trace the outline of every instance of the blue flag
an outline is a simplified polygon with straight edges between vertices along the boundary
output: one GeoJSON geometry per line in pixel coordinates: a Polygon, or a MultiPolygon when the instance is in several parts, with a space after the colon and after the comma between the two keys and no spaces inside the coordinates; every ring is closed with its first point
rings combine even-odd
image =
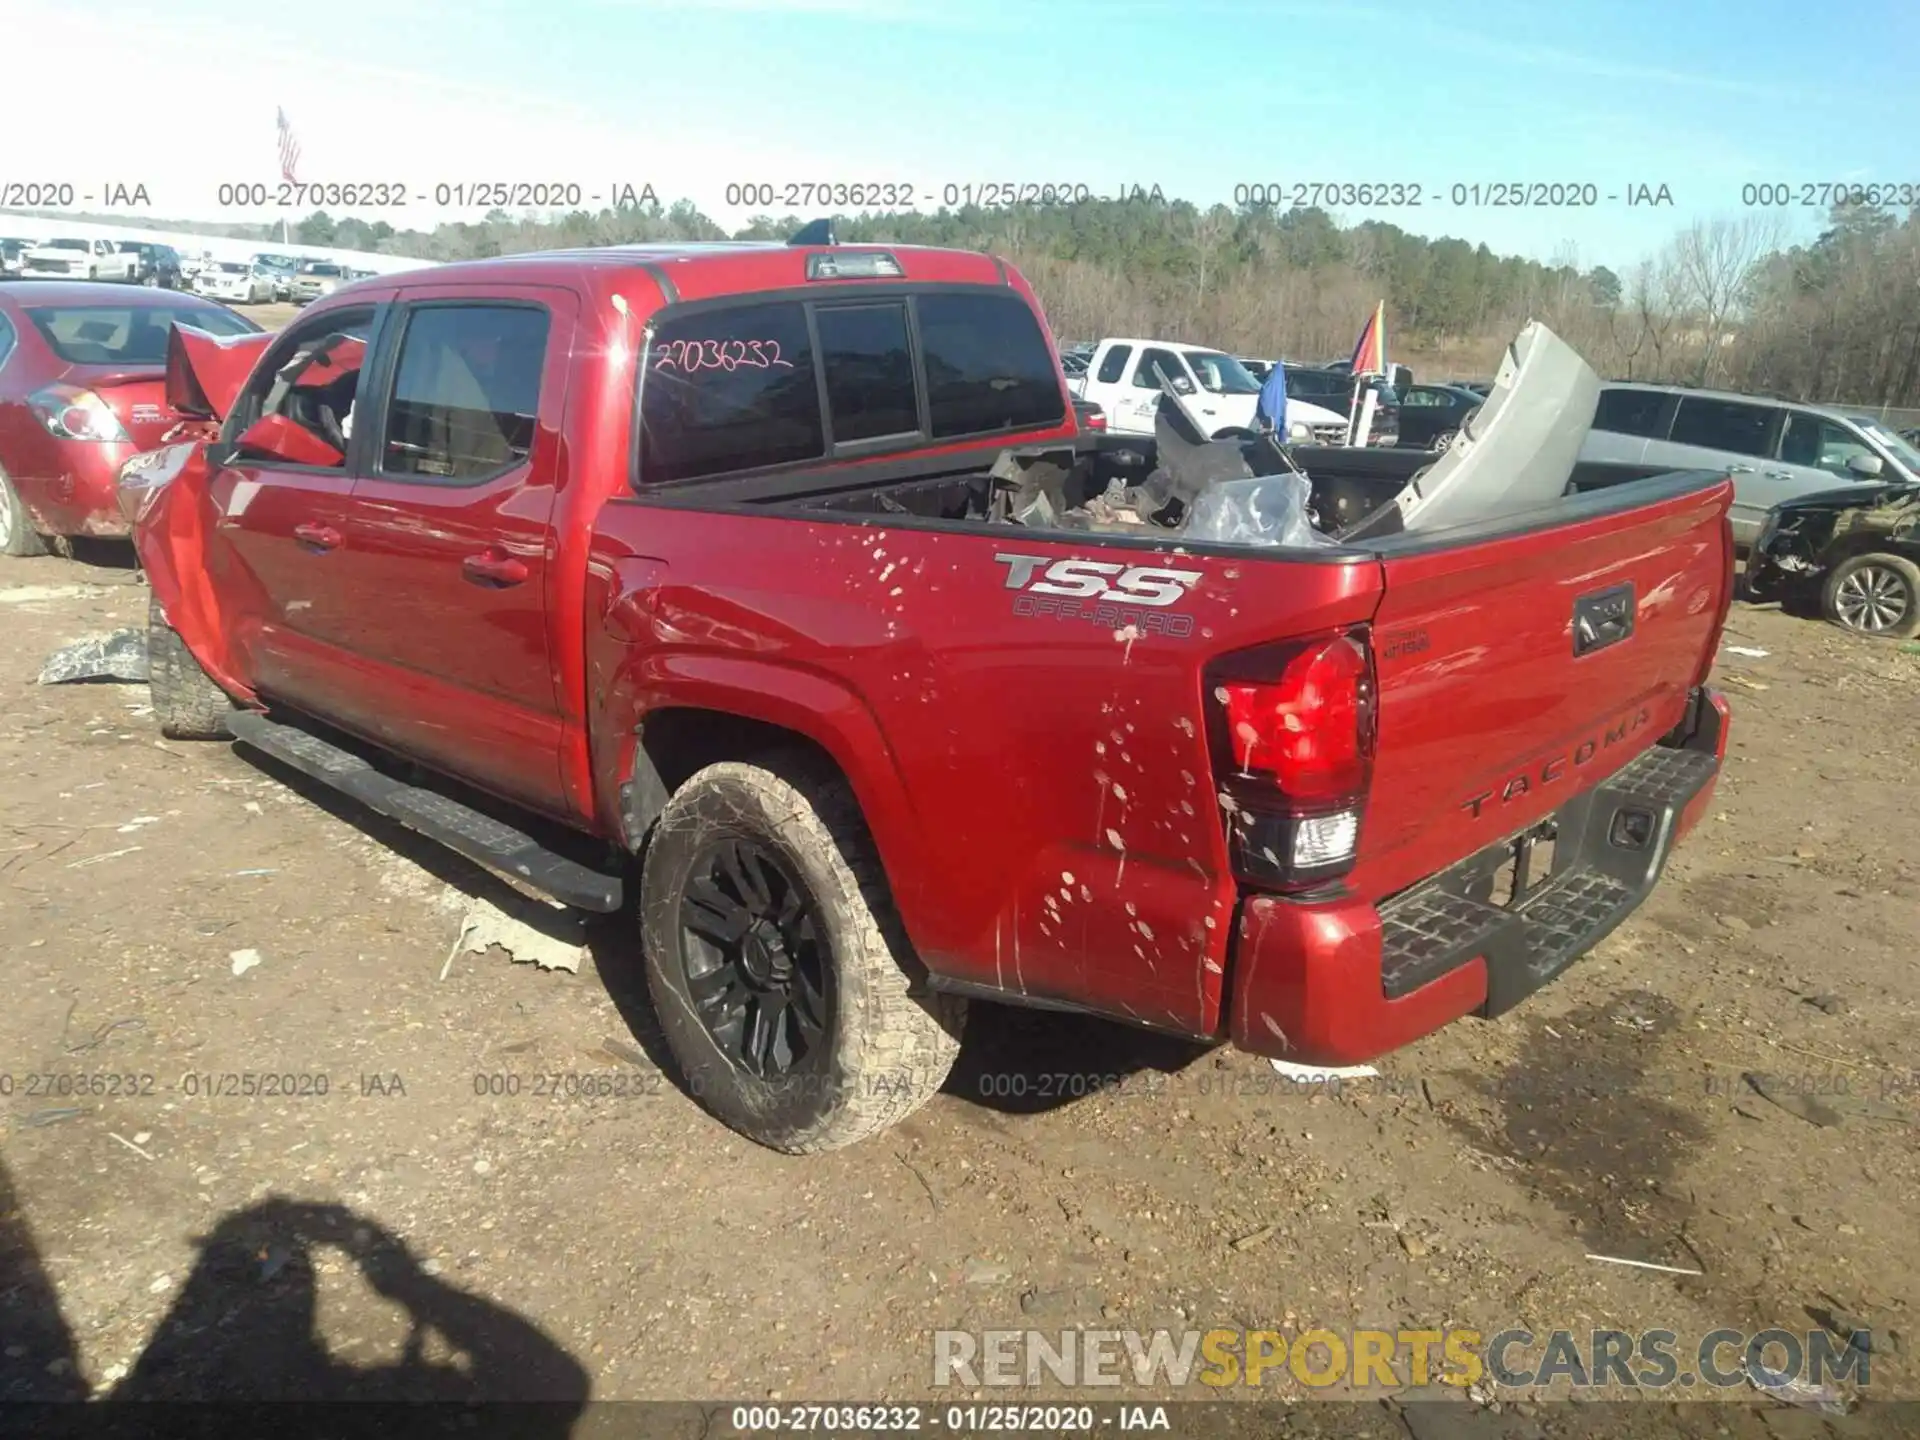
{"type": "Polygon", "coordinates": [[[1256,418],[1270,421],[1275,429],[1284,435],[1285,431],[1286,388],[1284,366],[1275,362],[1261,389],[1256,408],[1256,418]]]}

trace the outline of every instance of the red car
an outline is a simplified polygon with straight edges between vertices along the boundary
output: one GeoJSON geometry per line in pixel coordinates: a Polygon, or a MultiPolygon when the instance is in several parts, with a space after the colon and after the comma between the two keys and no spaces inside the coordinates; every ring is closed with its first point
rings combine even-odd
{"type": "Polygon", "coordinates": [[[120,467],[130,456],[159,444],[181,417],[166,404],[163,389],[168,335],[175,320],[219,337],[261,332],[260,326],[219,304],[165,291],[143,291],[117,284],[22,280],[0,286],[0,555],[42,554],[47,536],[124,536],[129,528],[117,505],[116,480],[120,467]]]}
{"type": "MultiPolygon", "coordinates": [[[[222,422],[219,437],[161,449],[125,481],[155,602],[149,638],[156,719],[173,737],[235,738],[505,874],[588,910],[631,909],[659,1019],[694,1097],[743,1133],[784,1152],[820,1151],[872,1134],[929,1099],[949,1073],[970,998],[1076,1010],[1311,1064],[1366,1061],[1469,1013],[1497,1016],[1552,979],[1642,903],[1709,800],[1728,740],[1727,706],[1706,686],[1734,583],[1726,476],[1587,465],[1558,502],[1473,524],[1282,547],[1217,542],[1153,520],[1093,523],[1083,443],[1039,306],[1015,269],[983,253],[801,243],[654,247],[508,256],[369,281],[319,301],[281,334],[216,345],[181,328],[168,390],[179,410],[222,422]]],[[[1368,449],[1316,456],[1311,485],[1327,511],[1383,513],[1429,455],[1368,449]]]]}

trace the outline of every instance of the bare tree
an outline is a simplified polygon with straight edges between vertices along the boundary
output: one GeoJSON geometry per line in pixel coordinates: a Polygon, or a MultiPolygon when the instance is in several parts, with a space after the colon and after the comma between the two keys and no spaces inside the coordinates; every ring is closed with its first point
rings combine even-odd
{"type": "Polygon", "coordinates": [[[1693,382],[1704,386],[1725,364],[1724,350],[1737,313],[1750,298],[1755,273],[1764,258],[1779,248],[1782,227],[1776,214],[1756,210],[1741,218],[1697,222],[1682,232],[1670,249],[1678,300],[1694,320],[1688,338],[1700,348],[1693,382]]]}
{"type": "Polygon", "coordinates": [[[1192,243],[1197,259],[1197,281],[1190,316],[1205,303],[1211,266],[1217,252],[1234,230],[1234,217],[1225,205],[1217,205],[1195,219],[1192,230],[1192,243]]]}

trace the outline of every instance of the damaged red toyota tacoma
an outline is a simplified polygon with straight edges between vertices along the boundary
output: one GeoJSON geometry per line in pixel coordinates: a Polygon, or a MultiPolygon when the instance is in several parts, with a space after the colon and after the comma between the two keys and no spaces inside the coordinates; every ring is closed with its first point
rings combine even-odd
{"type": "MultiPolygon", "coordinates": [[[[693,1096],[758,1143],[796,1154],[853,1143],[908,1115],[942,1085],[973,999],[1070,1009],[1303,1063],[1365,1062],[1467,1015],[1498,1016],[1563,970],[1641,903],[1708,802],[1727,746],[1728,707],[1706,684],[1734,583],[1726,476],[1578,466],[1547,502],[1467,524],[1374,523],[1435,488],[1429,455],[1303,449],[1275,466],[1309,489],[1313,535],[1286,545],[1218,541],[1185,520],[1208,501],[1169,472],[1093,494],[1068,392],[1035,297],[1014,268],[981,253],[810,242],[614,249],[502,257],[347,285],[274,337],[172,336],[168,403],[201,431],[139,458],[121,480],[152,589],[153,704],[168,735],[236,739],[526,885],[590,911],[633,909],[658,1017],[693,1096]]],[[[1500,425],[1521,432],[1541,410],[1514,403],[1500,425]]]]}

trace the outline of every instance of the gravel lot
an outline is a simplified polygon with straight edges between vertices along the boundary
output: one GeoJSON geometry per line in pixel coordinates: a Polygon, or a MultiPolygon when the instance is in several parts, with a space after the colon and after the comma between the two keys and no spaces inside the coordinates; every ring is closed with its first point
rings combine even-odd
{"type": "MultiPolygon", "coordinates": [[[[499,895],[497,881],[226,746],[160,741],[140,685],[37,686],[39,664],[61,642],[145,621],[146,590],[111,549],[0,566],[0,953],[7,965],[0,1040],[5,1355],[0,1394],[322,1394],[348,1376],[360,1392],[576,1398],[929,1398],[934,1328],[1309,1326],[1803,1330],[1836,1307],[1899,1343],[1873,1359],[1876,1393],[1920,1398],[1912,1355],[1920,1230],[1915,943],[1920,917],[1914,701],[1920,656],[1764,610],[1737,609],[1727,642],[1769,653],[1721,659],[1738,726],[1718,805],[1647,908],[1560,981],[1499,1023],[1464,1022],[1384,1062],[1382,1078],[1305,1095],[1243,1055],[1203,1052],[1089,1021],[983,1007],[949,1092],[877,1143],[803,1162],[759,1150],[712,1123],[659,1072],[628,916],[598,924],[578,975],[471,953],[446,966],[469,895],[499,895]],[[1043,1076],[1132,1071],[1122,1088],[1058,1103],[1043,1076]],[[196,1094],[225,1074],[286,1077],[299,1094],[196,1094]],[[1833,1125],[1795,1114],[1794,1091],[1844,1095],[1833,1125]],[[1589,1252],[1705,1271],[1699,1278],[1597,1263],[1589,1252]],[[1769,1074],[1776,1104],[1741,1079],[1769,1074]]],[[[1740,1405],[1681,1405],[1661,1423],[1703,1435],[1888,1434],[1739,1392],[1740,1405]]],[[[1506,1405],[1494,1434],[1567,1434],[1594,1406],[1506,1405]]],[[[1343,1417],[1400,1436],[1407,1423],[1375,1400],[1343,1417]]],[[[1605,1434],[1653,1425],[1656,1406],[1608,1416],[1605,1434]]],[[[1270,1375],[1265,1399],[1299,1399],[1305,1388],[1270,1375]]]]}

